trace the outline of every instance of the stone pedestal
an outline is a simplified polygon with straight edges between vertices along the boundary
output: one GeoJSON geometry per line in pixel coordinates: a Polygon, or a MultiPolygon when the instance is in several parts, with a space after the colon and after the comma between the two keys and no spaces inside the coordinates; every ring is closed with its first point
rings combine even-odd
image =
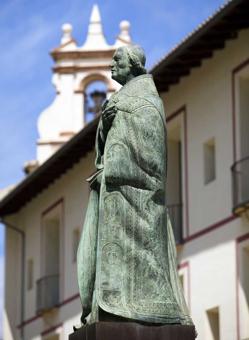
{"type": "Polygon", "coordinates": [[[69,340],[195,340],[195,330],[194,326],[169,325],[155,326],[151,326],[143,325],[131,322],[99,322],[81,328],[69,336],[69,340]]]}

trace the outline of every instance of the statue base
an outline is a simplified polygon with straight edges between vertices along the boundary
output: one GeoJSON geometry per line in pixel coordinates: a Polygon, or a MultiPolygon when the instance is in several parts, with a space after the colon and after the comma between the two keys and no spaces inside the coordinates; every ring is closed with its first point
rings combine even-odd
{"type": "Polygon", "coordinates": [[[69,340],[128,340],[126,339],[133,340],[194,340],[196,336],[195,335],[195,326],[169,325],[160,325],[156,326],[152,325],[144,325],[133,322],[98,322],[84,327],[82,327],[73,333],[69,335],[69,340]]]}

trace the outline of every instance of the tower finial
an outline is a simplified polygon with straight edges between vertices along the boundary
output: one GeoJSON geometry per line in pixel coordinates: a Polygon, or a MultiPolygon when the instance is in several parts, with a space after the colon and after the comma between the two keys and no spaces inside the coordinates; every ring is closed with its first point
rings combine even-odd
{"type": "Polygon", "coordinates": [[[82,48],[84,49],[91,50],[97,50],[110,48],[109,47],[107,43],[103,32],[101,18],[99,9],[97,4],[94,4],[91,14],[87,37],[85,42],[82,48]]]}
{"type": "Polygon", "coordinates": [[[90,23],[101,23],[101,21],[100,12],[97,4],[94,4],[92,10],[90,19],[90,23]]]}
{"type": "Polygon", "coordinates": [[[73,39],[72,36],[72,25],[68,23],[66,23],[62,25],[62,30],[63,34],[61,40],[61,44],[65,44],[69,42],[73,39]]]}
{"type": "Polygon", "coordinates": [[[132,43],[129,31],[130,29],[130,22],[126,20],[124,20],[120,22],[120,32],[116,40],[115,45],[117,47],[125,45],[130,44],[132,43]]]}

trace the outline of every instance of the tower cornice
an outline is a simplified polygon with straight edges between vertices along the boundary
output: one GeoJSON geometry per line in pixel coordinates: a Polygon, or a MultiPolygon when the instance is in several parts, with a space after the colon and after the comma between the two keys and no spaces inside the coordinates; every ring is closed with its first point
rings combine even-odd
{"type": "Polygon", "coordinates": [[[111,59],[116,49],[115,45],[106,50],[92,50],[90,51],[78,49],[79,50],[66,51],[62,51],[58,49],[55,49],[50,52],[50,54],[54,60],[56,62],[62,60],[70,60],[91,59],[95,59],[106,58],[111,59]]]}

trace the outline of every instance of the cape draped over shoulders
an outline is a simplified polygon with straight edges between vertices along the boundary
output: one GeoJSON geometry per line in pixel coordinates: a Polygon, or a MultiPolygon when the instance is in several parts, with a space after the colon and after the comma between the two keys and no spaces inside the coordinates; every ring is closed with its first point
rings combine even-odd
{"type": "Polygon", "coordinates": [[[96,169],[102,171],[102,178],[99,192],[91,194],[83,232],[78,254],[81,265],[78,269],[80,292],[83,307],[90,309],[90,305],[93,295],[97,305],[107,312],[131,319],[155,323],[172,323],[191,324],[176,269],[176,255],[174,238],[165,205],[166,191],[166,128],[164,111],[162,102],[158,94],[151,75],[143,75],[135,78],[129,82],[110,98],[105,108],[116,106],[116,115],[106,137],[103,132],[103,122],[100,120],[96,138],[96,169]]]}

